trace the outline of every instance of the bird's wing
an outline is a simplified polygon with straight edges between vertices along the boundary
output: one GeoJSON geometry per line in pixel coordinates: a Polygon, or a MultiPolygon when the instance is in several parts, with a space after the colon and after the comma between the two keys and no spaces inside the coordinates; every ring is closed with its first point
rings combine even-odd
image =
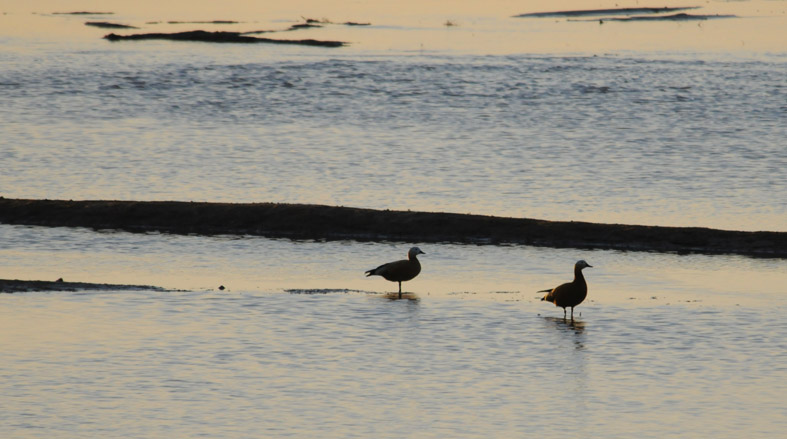
{"type": "Polygon", "coordinates": [[[409,269],[409,260],[400,260],[398,261],[392,262],[385,264],[379,268],[378,274],[393,274],[409,269]]]}
{"type": "Polygon", "coordinates": [[[401,260],[384,264],[383,264],[374,269],[367,271],[370,275],[377,275],[384,276],[389,273],[395,272],[402,269],[402,266],[407,264],[409,262],[406,260],[401,260]]]}

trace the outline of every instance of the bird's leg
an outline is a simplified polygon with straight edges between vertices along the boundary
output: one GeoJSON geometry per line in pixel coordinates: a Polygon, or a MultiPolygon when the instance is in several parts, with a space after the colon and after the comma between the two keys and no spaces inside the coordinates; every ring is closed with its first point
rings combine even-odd
{"type": "Polygon", "coordinates": [[[399,286],[399,294],[398,296],[400,300],[402,297],[401,285],[401,281],[398,282],[399,286]]]}
{"type": "Polygon", "coordinates": [[[566,318],[566,309],[564,306],[563,310],[564,308],[564,321],[566,318]]]}
{"type": "Polygon", "coordinates": [[[574,318],[573,317],[573,311],[574,307],[571,307],[571,319],[573,323],[574,318]]]}

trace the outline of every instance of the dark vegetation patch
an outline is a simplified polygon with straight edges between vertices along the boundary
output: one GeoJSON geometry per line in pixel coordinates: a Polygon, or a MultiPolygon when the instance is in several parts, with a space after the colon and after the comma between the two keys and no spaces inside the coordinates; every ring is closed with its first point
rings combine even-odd
{"type": "Polygon", "coordinates": [[[759,232],[730,231],[696,227],[668,227],[543,220],[449,213],[380,210],[305,204],[252,203],[247,204],[162,201],[79,201],[10,199],[0,198],[0,223],[46,226],[85,227],[95,229],[113,229],[134,232],[217,235],[221,234],[252,235],[298,239],[415,242],[445,242],[475,244],[518,244],[558,248],[601,249],[666,252],[682,254],[735,254],[759,257],[787,258],[787,232],[759,232]]]}

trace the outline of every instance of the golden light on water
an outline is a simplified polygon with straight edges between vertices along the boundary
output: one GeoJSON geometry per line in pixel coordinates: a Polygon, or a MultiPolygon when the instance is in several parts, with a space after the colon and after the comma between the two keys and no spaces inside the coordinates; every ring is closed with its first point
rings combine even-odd
{"type": "Polygon", "coordinates": [[[302,31],[298,35],[312,38],[348,41],[354,50],[379,52],[392,51],[430,51],[484,54],[608,53],[634,51],[657,52],[728,52],[752,54],[783,51],[787,40],[787,3],[771,1],[727,2],[692,2],[664,1],[653,4],[638,2],[533,1],[519,2],[500,0],[477,2],[406,1],[402,2],[358,2],[348,1],[256,2],[252,1],[214,2],[93,1],[76,3],[79,11],[114,12],[106,16],[52,16],[53,12],[72,12],[73,4],[58,1],[6,2],[1,19],[5,31],[14,34],[48,36],[56,38],[98,39],[110,30],[83,27],[80,22],[98,19],[141,27],[131,32],[167,32],[200,29],[241,31],[282,29],[305,18],[343,22],[371,23],[368,27],[329,26],[302,31]],[[597,18],[514,18],[515,15],[535,12],[644,6],[664,7],[700,6],[686,13],[709,15],[734,15],[738,17],[690,21],[632,22],[599,22],[597,18]],[[240,23],[230,25],[188,24],[168,25],[167,21],[208,21],[233,20],[240,23]]]}

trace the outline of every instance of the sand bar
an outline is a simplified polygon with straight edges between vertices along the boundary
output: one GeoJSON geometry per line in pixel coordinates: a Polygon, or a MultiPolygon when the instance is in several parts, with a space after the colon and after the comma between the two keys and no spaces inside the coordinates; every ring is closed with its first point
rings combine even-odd
{"type": "Polygon", "coordinates": [[[0,293],[38,292],[47,291],[65,291],[70,292],[91,290],[100,291],[110,291],[121,290],[125,291],[134,290],[145,290],[168,291],[160,287],[140,285],[126,285],[97,283],[79,282],[68,282],[61,280],[54,281],[32,280],[22,280],[0,279],[0,293]]]}
{"type": "Polygon", "coordinates": [[[303,204],[259,203],[224,203],[161,201],[83,201],[12,199],[0,198],[0,223],[11,224],[120,230],[132,232],[157,232],[177,234],[229,235],[253,235],[297,239],[413,242],[443,242],[477,244],[519,244],[559,248],[599,249],[712,254],[733,254],[773,258],[787,258],[787,232],[767,232],[729,231],[697,227],[666,227],[546,220],[449,213],[383,210],[303,204]]]}
{"type": "Polygon", "coordinates": [[[211,32],[200,30],[193,31],[170,33],[152,33],[125,35],[119,35],[112,33],[102,37],[110,41],[139,40],[160,40],[183,41],[201,42],[224,43],[256,43],[279,44],[300,45],[326,47],[342,47],[348,43],[337,41],[329,41],[309,39],[295,40],[288,40],[252,37],[236,32],[211,32]]]}

